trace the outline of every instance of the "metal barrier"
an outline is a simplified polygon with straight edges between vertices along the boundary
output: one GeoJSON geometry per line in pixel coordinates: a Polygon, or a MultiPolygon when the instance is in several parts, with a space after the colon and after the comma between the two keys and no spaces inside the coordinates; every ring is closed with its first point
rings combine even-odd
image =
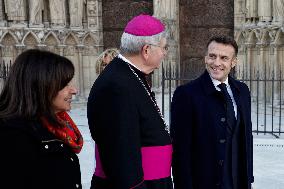
{"type": "MultiPolygon", "coordinates": [[[[283,122],[284,116],[283,114],[284,110],[284,94],[281,89],[284,89],[284,81],[281,77],[281,72],[276,79],[273,71],[270,78],[261,78],[258,72],[256,74],[252,75],[248,78],[244,76],[240,78],[235,76],[239,74],[233,73],[234,77],[243,82],[247,84],[251,92],[251,102],[252,128],[254,133],[263,135],[270,134],[277,138],[281,135],[284,131],[282,130],[284,121],[283,122]]],[[[165,116],[167,123],[171,122],[170,121],[170,111],[171,99],[176,86],[178,86],[188,82],[196,78],[182,78],[172,74],[171,68],[165,69],[162,66],[162,111],[165,116]]]]}

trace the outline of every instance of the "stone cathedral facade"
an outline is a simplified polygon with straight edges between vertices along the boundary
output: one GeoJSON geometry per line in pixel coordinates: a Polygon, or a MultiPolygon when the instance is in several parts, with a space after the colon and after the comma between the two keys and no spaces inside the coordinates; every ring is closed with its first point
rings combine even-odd
{"type": "Polygon", "coordinates": [[[68,58],[74,63],[75,69],[75,82],[79,90],[78,99],[85,99],[93,82],[97,77],[94,63],[97,57],[103,50],[102,22],[101,17],[101,0],[16,0],[0,0],[0,61],[8,64],[13,62],[18,54],[27,49],[35,48],[48,50],[64,56],[68,58]]]}
{"type": "MultiPolygon", "coordinates": [[[[49,50],[71,59],[76,69],[75,82],[79,90],[78,99],[86,99],[92,84],[97,77],[95,69],[95,63],[98,56],[105,48],[114,47],[119,48],[119,40],[124,27],[128,20],[142,12],[155,15],[165,23],[169,32],[168,41],[170,49],[164,64],[165,69],[171,67],[173,75],[194,78],[204,69],[203,60],[206,42],[210,36],[216,33],[234,35],[239,47],[238,63],[236,69],[236,76],[245,80],[251,89],[253,98],[265,98],[259,94],[266,94],[266,100],[276,102],[284,98],[284,93],[281,93],[282,84],[276,82],[272,83],[258,82],[254,80],[282,80],[284,76],[284,0],[219,0],[215,2],[206,0],[193,1],[183,0],[155,0],[151,1],[111,0],[0,0],[0,61],[8,64],[13,62],[18,54],[27,49],[34,48],[49,50]]],[[[160,90],[162,70],[161,68],[152,75],[152,86],[160,90]]]]}
{"type": "MultiPolygon", "coordinates": [[[[116,17],[116,15],[111,18],[102,18],[102,12],[104,8],[102,0],[0,0],[0,61],[6,64],[12,64],[18,54],[27,49],[35,48],[47,50],[60,54],[70,59],[75,64],[75,82],[79,91],[77,98],[80,100],[85,100],[93,83],[97,77],[95,69],[95,63],[98,56],[105,48],[112,47],[119,48],[119,43],[115,44],[107,45],[108,42],[116,41],[121,37],[122,29],[113,40],[111,36],[106,36],[107,39],[103,39],[104,34],[103,19],[109,20],[114,19],[114,22],[122,23],[123,27],[131,17],[146,11],[138,9],[144,4],[132,1],[124,2],[127,6],[133,4],[133,9],[125,12],[126,5],[123,9],[120,14],[127,15],[126,19],[116,17]]],[[[168,57],[165,61],[165,66],[173,65],[177,65],[178,41],[177,7],[176,0],[154,0],[149,3],[145,1],[147,8],[149,14],[153,14],[163,20],[169,29],[169,42],[172,47],[168,57]]],[[[152,77],[152,83],[154,87],[159,88],[161,81],[161,68],[152,77]]],[[[105,11],[117,7],[117,3],[123,4],[123,1],[112,1],[104,1],[105,11]],[[112,3],[112,7],[108,7],[112,3]]]]}
{"type": "Polygon", "coordinates": [[[234,11],[235,27],[234,32],[235,38],[239,46],[239,55],[238,57],[239,61],[236,72],[237,77],[245,79],[250,87],[252,94],[254,100],[264,101],[275,104],[279,104],[280,100],[284,97],[281,91],[284,75],[284,63],[283,65],[284,57],[284,0],[235,0],[234,5],[235,13],[234,11]]]}

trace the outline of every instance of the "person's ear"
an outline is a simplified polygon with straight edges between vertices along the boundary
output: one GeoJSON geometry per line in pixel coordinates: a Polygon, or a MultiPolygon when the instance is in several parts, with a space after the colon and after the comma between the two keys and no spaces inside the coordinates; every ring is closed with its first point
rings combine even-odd
{"type": "Polygon", "coordinates": [[[142,47],[142,51],[141,49],[142,53],[141,51],[142,56],[146,59],[148,59],[150,51],[150,45],[146,44],[142,47]]]}
{"type": "Polygon", "coordinates": [[[232,61],[232,67],[233,69],[236,65],[238,61],[237,57],[234,57],[232,61]]]}

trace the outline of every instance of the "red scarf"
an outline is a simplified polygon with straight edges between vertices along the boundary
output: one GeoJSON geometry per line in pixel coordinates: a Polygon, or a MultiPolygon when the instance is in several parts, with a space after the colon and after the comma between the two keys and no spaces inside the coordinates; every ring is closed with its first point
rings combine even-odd
{"type": "Polygon", "coordinates": [[[46,118],[42,117],[42,121],[44,126],[59,139],[63,141],[65,144],[69,145],[74,152],[78,154],[81,150],[83,145],[83,139],[81,134],[76,125],[71,118],[66,112],[60,112],[56,114],[57,117],[59,122],[64,126],[62,127],[55,127],[48,122],[46,118]]]}

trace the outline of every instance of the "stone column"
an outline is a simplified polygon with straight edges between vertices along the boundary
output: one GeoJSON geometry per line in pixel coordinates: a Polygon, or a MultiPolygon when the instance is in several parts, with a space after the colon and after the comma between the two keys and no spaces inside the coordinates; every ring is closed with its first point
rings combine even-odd
{"type": "MultiPolygon", "coordinates": [[[[24,50],[26,47],[25,45],[15,45],[17,55],[21,54],[24,50]]],[[[15,56],[14,58],[16,58],[15,56]]]]}
{"type": "Polygon", "coordinates": [[[2,0],[0,2],[0,27],[2,27],[6,26],[6,20],[3,18],[5,18],[4,15],[4,11],[3,13],[4,7],[2,0]]]}
{"type": "Polygon", "coordinates": [[[251,88],[251,83],[249,81],[251,79],[252,75],[252,69],[253,69],[251,64],[252,60],[252,49],[254,46],[253,44],[249,43],[245,43],[246,54],[245,58],[244,73],[244,79],[247,80],[249,80],[245,83],[251,88]]]}
{"type": "MultiPolygon", "coordinates": [[[[168,54],[163,62],[163,66],[167,69],[171,69],[172,74],[173,78],[177,72],[178,66],[177,62],[179,62],[178,57],[179,47],[178,43],[179,39],[178,33],[179,29],[178,24],[178,0],[155,0],[153,1],[154,7],[154,16],[162,20],[163,22],[166,26],[168,33],[168,37],[167,41],[169,48],[168,54]]],[[[152,78],[152,86],[157,89],[161,89],[162,70],[162,66],[160,66],[160,68],[153,73],[152,78]]],[[[172,83],[171,84],[171,88],[175,88],[175,82],[174,82],[172,83]]],[[[164,84],[168,87],[169,83],[164,84]]]]}
{"type": "Polygon", "coordinates": [[[59,51],[59,55],[64,56],[64,50],[66,47],[66,45],[58,45],[57,47],[59,51]]]}
{"type": "Polygon", "coordinates": [[[258,11],[259,21],[258,25],[265,25],[269,24],[269,23],[272,19],[272,13],[271,0],[258,0],[258,11]]]}
{"type": "Polygon", "coordinates": [[[84,100],[86,100],[86,98],[85,98],[87,94],[85,94],[84,85],[83,67],[83,56],[82,56],[84,49],[84,45],[77,45],[76,48],[78,51],[78,59],[79,71],[78,69],[79,73],[79,99],[84,100]]]}
{"type": "MultiPolygon", "coordinates": [[[[267,62],[266,62],[268,54],[267,53],[267,44],[258,43],[257,46],[257,52],[258,52],[256,57],[254,57],[257,64],[257,67],[255,75],[255,80],[259,79],[258,84],[257,83],[255,84],[258,85],[258,90],[256,86],[251,92],[254,99],[252,100],[256,101],[258,97],[258,101],[263,103],[264,99],[264,95],[265,85],[264,80],[266,77],[267,66],[267,62]]],[[[247,64],[250,64],[250,62],[247,62],[247,64]]]]}

